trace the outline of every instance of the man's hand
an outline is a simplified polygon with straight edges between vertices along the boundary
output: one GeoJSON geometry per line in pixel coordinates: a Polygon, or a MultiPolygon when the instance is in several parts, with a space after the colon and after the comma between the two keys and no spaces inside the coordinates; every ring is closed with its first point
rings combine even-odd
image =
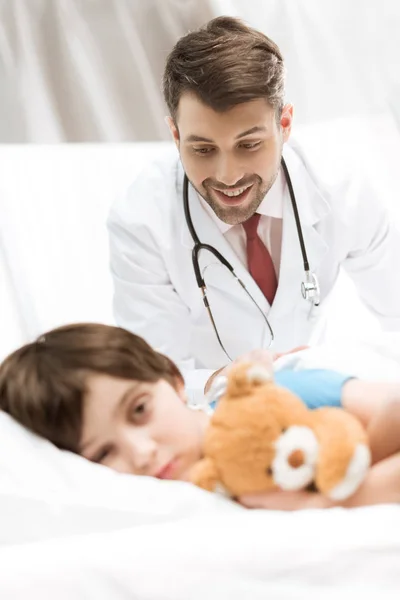
{"type": "Polygon", "coordinates": [[[275,361],[282,357],[283,356],[295,353],[300,351],[305,350],[309,348],[310,347],[306,345],[302,345],[294,348],[288,351],[280,353],[274,353],[273,356],[273,361],[275,361]]]}
{"type": "Polygon", "coordinates": [[[299,346],[289,351],[281,353],[273,353],[269,350],[265,349],[260,349],[254,350],[240,356],[236,360],[213,373],[206,383],[203,393],[207,394],[214,380],[220,375],[227,376],[233,365],[244,362],[261,364],[272,373],[273,371],[273,362],[282,356],[300,351],[308,348],[308,346],[299,346]]]}
{"type": "Polygon", "coordinates": [[[236,360],[215,372],[211,376],[208,380],[206,384],[204,389],[204,393],[207,394],[214,380],[219,376],[227,376],[234,365],[245,362],[252,363],[256,363],[261,364],[267,368],[272,374],[273,370],[273,363],[274,357],[269,350],[260,349],[258,350],[254,350],[248,353],[242,355],[236,359],[236,360]]]}

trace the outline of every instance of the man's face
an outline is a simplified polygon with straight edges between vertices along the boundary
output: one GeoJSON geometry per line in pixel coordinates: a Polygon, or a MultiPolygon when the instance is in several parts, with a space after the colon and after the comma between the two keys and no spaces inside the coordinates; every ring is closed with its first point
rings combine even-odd
{"type": "Polygon", "coordinates": [[[223,222],[233,225],[244,222],[253,215],[276,179],[280,164],[283,144],[289,138],[293,111],[291,106],[287,105],[283,108],[280,123],[277,122],[276,110],[263,99],[258,99],[240,104],[224,112],[217,112],[203,103],[197,96],[191,93],[185,93],[180,99],[176,124],[169,118],[169,127],[180,152],[183,166],[190,182],[223,222]]]}

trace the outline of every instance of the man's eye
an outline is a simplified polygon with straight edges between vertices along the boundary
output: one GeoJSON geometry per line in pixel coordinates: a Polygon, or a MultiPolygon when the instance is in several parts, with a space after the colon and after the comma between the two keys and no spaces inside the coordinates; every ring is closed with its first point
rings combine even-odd
{"type": "Polygon", "coordinates": [[[260,140],[259,142],[249,143],[243,143],[241,146],[246,149],[250,150],[258,148],[261,144],[260,140]]]}
{"type": "Polygon", "coordinates": [[[213,148],[208,148],[204,147],[202,148],[193,148],[194,153],[201,155],[205,155],[210,154],[213,150],[213,148]]]}

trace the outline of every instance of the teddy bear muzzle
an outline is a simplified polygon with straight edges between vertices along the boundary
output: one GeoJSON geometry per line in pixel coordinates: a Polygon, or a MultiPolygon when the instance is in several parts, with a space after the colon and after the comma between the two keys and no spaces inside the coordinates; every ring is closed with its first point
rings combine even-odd
{"type": "Polygon", "coordinates": [[[272,476],[275,483],[283,490],[298,490],[310,484],[314,479],[318,455],[319,445],[316,437],[312,430],[308,427],[302,426],[291,426],[280,435],[275,442],[275,456],[271,465],[272,476]]]}
{"type": "Polygon", "coordinates": [[[293,468],[297,468],[301,466],[305,463],[305,456],[303,451],[299,449],[296,449],[289,455],[287,460],[288,460],[289,465],[293,468]]]}

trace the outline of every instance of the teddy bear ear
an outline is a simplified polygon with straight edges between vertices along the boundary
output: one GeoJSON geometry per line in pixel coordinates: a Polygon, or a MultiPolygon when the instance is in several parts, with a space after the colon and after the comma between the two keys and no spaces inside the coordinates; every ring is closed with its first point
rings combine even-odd
{"type": "Polygon", "coordinates": [[[254,364],[247,369],[247,377],[250,383],[257,384],[261,384],[265,383],[270,382],[273,378],[272,374],[267,368],[260,364],[254,364]]]}
{"type": "Polygon", "coordinates": [[[255,363],[255,364],[242,362],[234,365],[228,375],[226,397],[230,399],[239,399],[253,392],[256,387],[260,386],[273,381],[273,375],[264,365],[255,363]]]}

